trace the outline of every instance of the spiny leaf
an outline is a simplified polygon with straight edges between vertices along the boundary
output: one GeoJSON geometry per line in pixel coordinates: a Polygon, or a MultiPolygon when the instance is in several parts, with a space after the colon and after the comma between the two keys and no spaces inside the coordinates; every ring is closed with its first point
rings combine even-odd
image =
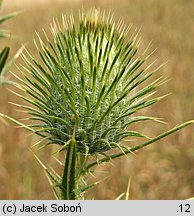
{"type": "Polygon", "coordinates": [[[9,54],[10,48],[8,47],[6,47],[1,51],[0,56],[0,77],[2,75],[3,77],[2,71],[4,67],[9,54]]]}
{"type": "Polygon", "coordinates": [[[12,56],[8,62],[7,62],[2,71],[2,76],[6,76],[5,75],[10,69],[15,62],[18,57],[19,57],[21,53],[24,48],[25,47],[21,47],[16,53],[13,57],[12,56]]]}
{"type": "Polygon", "coordinates": [[[87,169],[89,169],[94,166],[101,163],[106,162],[110,160],[115,158],[122,157],[124,155],[129,154],[142,148],[156,142],[161,139],[162,139],[167,136],[179,130],[192,124],[194,124],[194,120],[193,120],[186,122],[182,124],[178,125],[171,129],[159,135],[154,138],[153,138],[148,141],[134,147],[129,150],[127,150],[123,153],[114,154],[109,156],[110,157],[105,157],[105,158],[98,161],[98,163],[96,162],[92,163],[87,166],[87,169]]]}
{"type": "Polygon", "coordinates": [[[22,12],[13,12],[8,14],[4,16],[1,16],[0,19],[0,24],[1,24],[7,20],[10,19],[15,16],[19,14],[20,13],[22,12]]]}

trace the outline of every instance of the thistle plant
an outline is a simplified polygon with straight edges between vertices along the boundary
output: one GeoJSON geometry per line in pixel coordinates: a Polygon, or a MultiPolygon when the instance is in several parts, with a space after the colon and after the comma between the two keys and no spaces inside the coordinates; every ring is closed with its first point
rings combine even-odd
{"type": "Polygon", "coordinates": [[[62,15],[61,21],[55,20],[51,26],[52,38],[50,40],[45,31],[42,39],[38,33],[35,43],[39,57],[36,58],[34,54],[27,50],[22,54],[25,64],[19,68],[24,76],[21,78],[15,75],[20,80],[21,84],[15,85],[25,93],[20,94],[13,92],[29,104],[14,104],[28,111],[32,124],[26,125],[2,114],[1,115],[13,121],[43,138],[37,144],[44,146],[54,144],[58,146],[57,154],[64,155],[63,174],[57,174],[53,169],[46,167],[36,155],[37,160],[41,163],[48,177],[55,195],[57,199],[82,199],[85,191],[94,186],[96,182],[88,184],[84,181],[85,176],[92,171],[94,166],[131,153],[163,138],[194,122],[192,121],[186,122],[152,139],[140,132],[134,130],[134,123],[139,122],[145,125],[144,121],[151,121],[160,122],[159,118],[137,115],[138,111],[150,106],[161,100],[164,96],[154,97],[157,87],[166,82],[162,76],[155,79],[155,73],[160,67],[152,69],[155,62],[146,63],[153,52],[149,51],[149,45],[140,55],[137,51],[141,41],[139,35],[139,31],[133,32],[128,40],[130,28],[126,28],[123,21],[115,21],[114,16],[93,8],[88,12],[80,11],[78,23],[74,21],[73,15],[67,17],[62,15]],[[123,140],[132,137],[144,137],[147,141],[133,147],[130,141],[125,145],[123,140]]]}

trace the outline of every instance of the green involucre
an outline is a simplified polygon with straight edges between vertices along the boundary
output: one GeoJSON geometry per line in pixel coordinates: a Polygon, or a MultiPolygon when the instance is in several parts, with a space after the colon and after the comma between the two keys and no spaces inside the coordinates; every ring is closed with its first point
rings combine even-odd
{"type": "Polygon", "coordinates": [[[124,26],[123,21],[115,22],[112,15],[107,16],[104,12],[94,9],[88,13],[80,12],[78,25],[75,24],[73,16],[67,17],[62,16],[61,22],[55,21],[51,27],[53,35],[53,40],[49,40],[45,33],[45,44],[38,34],[39,43],[35,43],[40,56],[39,60],[36,59],[27,51],[28,56],[23,55],[27,65],[25,68],[29,73],[25,76],[24,83],[24,88],[28,95],[21,97],[34,106],[23,106],[32,115],[31,120],[38,120],[37,124],[29,125],[29,127],[35,128],[36,133],[44,137],[49,136],[50,143],[64,145],[71,139],[75,128],[76,151],[82,154],[87,154],[102,153],[112,148],[124,148],[119,144],[122,139],[129,136],[142,137],[146,137],[145,135],[133,130],[132,124],[137,121],[154,120],[158,119],[144,116],[134,117],[133,114],[139,110],[151,105],[158,101],[161,98],[149,98],[163,81],[162,77],[149,84],[142,85],[143,82],[149,79],[155,71],[148,71],[149,67],[141,68],[148,56],[145,56],[146,50],[141,56],[136,57],[137,50],[139,45],[138,32],[132,35],[129,41],[126,39],[128,31],[124,26]]]}

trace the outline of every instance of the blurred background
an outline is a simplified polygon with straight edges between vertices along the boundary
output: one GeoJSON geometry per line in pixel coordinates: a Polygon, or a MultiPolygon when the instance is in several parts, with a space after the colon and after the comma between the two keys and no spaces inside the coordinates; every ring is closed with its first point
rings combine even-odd
{"type": "MultiPolygon", "coordinates": [[[[61,13],[70,13],[70,11],[76,11],[81,8],[89,8],[94,6],[114,12],[116,17],[123,17],[124,22],[138,28],[142,27],[141,33],[143,36],[143,46],[145,46],[151,41],[153,41],[153,49],[158,48],[153,58],[158,58],[159,64],[168,60],[168,64],[159,71],[171,80],[159,89],[160,94],[172,93],[171,95],[155,105],[143,111],[143,114],[163,118],[168,124],[147,123],[142,126],[138,125],[140,131],[148,134],[152,137],[181,123],[194,118],[194,45],[193,41],[194,35],[194,4],[193,0],[163,0],[159,1],[153,0],[57,0],[54,1],[50,0],[4,0],[0,14],[4,15],[9,12],[22,10],[22,13],[4,24],[4,28],[10,29],[13,36],[7,39],[2,39],[0,43],[0,49],[6,45],[11,46],[11,54],[13,55],[22,45],[27,43],[27,47],[33,51],[34,50],[33,38],[35,35],[35,31],[41,32],[43,27],[48,32],[49,26],[52,21],[53,17],[60,17],[61,13]]],[[[86,199],[114,199],[126,190],[129,177],[131,177],[131,181],[129,199],[186,199],[194,196],[194,126],[190,126],[173,135],[146,148],[137,152],[136,156],[132,155],[118,159],[112,164],[102,165],[97,168],[96,178],[100,178],[108,175],[109,177],[93,189],[86,194],[86,199]]],[[[53,195],[44,173],[32,154],[29,150],[30,146],[37,141],[37,137],[29,135],[24,129],[18,128],[11,121],[6,124],[0,124],[0,199],[54,199],[53,195]]],[[[14,106],[7,102],[20,102],[8,89],[13,87],[5,86],[0,86],[0,112],[18,119],[23,118],[23,114],[16,111],[14,106]]],[[[49,149],[48,152],[43,151],[41,156],[47,163],[52,165],[49,149]]],[[[13,66],[11,70],[17,73],[17,68],[13,66]]],[[[20,64],[21,58],[19,58],[16,63],[20,64]]]]}

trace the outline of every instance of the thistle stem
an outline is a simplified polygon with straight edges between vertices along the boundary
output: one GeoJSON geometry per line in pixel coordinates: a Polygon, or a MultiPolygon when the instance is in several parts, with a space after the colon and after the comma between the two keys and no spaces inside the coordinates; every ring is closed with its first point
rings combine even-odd
{"type": "Polygon", "coordinates": [[[76,173],[76,158],[77,160],[76,151],[76,146],[75,133],[76,127],[75,125],[73,132],[71,141],[67,148],[65,164],[64,169],[61,186],[62,195],[61,198],[67,200],[75,200],[76,198],[75,190],[76,188],[75,171],[76,173]]]}

